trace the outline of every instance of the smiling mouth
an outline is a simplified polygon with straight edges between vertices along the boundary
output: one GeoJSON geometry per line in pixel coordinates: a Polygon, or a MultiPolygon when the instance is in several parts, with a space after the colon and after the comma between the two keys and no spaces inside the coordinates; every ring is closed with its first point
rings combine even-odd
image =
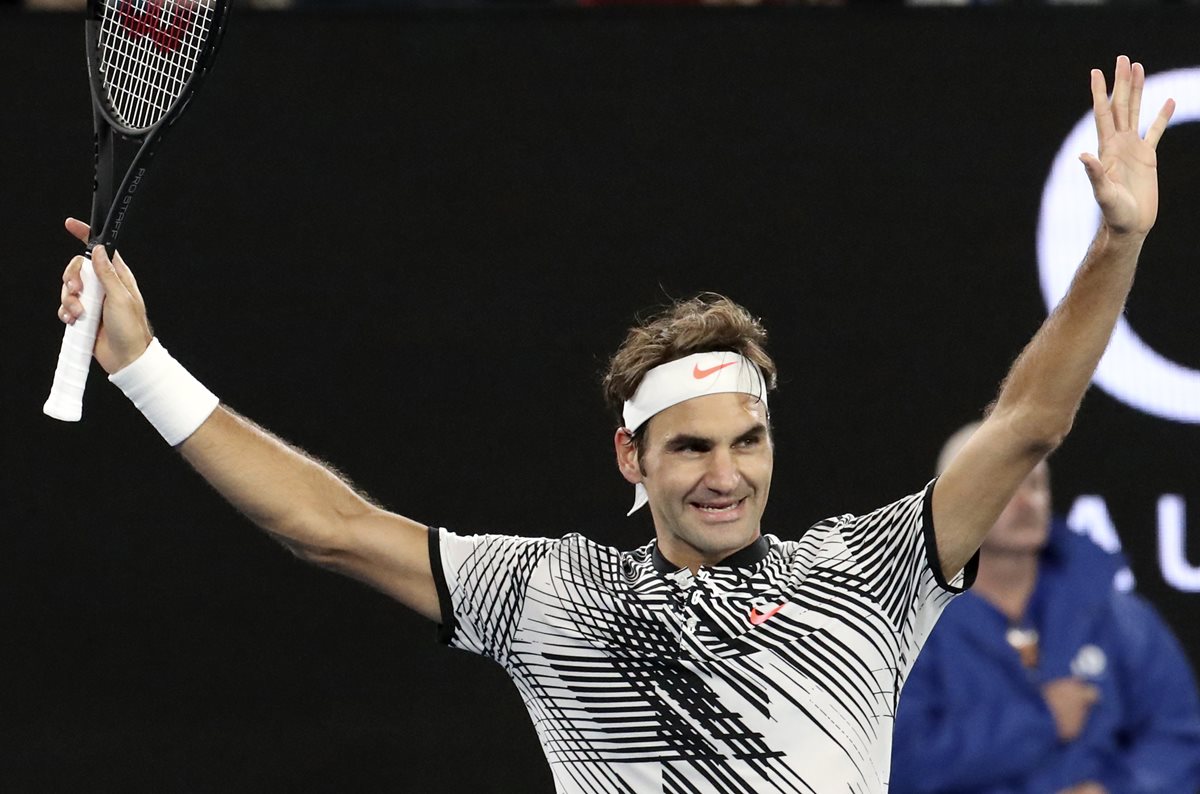
{"type": "Polygon", "coordinates": [[[729,518],[738,517],[745,502],[747,497],[743,497],[742,499],[731,502],[690,502],[689,505],[705,516],[710,516],[714,518],[729,518]]]}

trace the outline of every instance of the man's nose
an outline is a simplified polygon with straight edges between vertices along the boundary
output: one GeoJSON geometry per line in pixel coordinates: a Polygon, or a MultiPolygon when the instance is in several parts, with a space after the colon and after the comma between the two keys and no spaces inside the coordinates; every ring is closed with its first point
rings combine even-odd
{"type": "Polygon", "coordinates": [[[731,452],[726,449],[717,449],[710,454],[704,482],[705,486],[715,492],[724,493],[734,490],[740,482],[741,476],[731,452]]]}

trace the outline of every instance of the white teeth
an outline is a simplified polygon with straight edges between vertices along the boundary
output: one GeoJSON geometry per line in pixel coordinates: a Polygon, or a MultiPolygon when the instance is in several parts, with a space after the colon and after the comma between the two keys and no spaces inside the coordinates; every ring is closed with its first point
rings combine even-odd
{"type": "Polygon", "coordinates": [[[737,507],[738,503],[733,503],[722,507],[703,505],[695,505],[700,509],[707,512],[727,512],[737,507]]]}

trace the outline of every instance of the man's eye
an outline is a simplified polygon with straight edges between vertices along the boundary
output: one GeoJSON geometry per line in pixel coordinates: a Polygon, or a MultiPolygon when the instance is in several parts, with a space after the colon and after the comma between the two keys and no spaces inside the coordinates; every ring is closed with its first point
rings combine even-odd
{"type": "Polygon", "coordinates": [[[675,447],[675,451],[680,453],[699,454],[707,451],[705,447],[697,443],[684,443],[675,447]]]}

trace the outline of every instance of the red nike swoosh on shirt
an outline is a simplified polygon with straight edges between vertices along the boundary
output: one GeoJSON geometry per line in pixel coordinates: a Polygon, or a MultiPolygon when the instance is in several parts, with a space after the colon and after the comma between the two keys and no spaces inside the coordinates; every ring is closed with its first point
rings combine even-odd
{"type": "Polygon", "coordinates": [[[765,622],[771,617],[781,610],[786,605],[786,601],[773,607],[765,612],[759,612],[754,606],[750,610],[748,618],[750,623],[755,626],[759,625],[765,622]]]}
{"type": "Polygon", "coordinates": [[[736,360],[710,368],[701,370],[698,365],[694,365],[693,376],[696,379],[702,379],[726,367],[731,366],[737,363],[736,360]]]}

